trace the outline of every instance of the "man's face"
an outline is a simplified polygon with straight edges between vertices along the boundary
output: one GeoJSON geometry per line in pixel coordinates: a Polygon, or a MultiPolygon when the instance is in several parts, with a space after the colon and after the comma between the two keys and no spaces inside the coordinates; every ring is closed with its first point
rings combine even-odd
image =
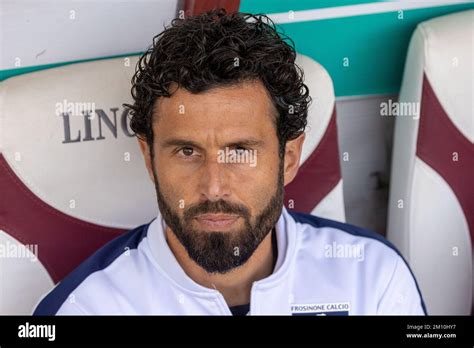
{"type": "Polygon", "coordinates": [[[274,226],[280,215],[283,204],[283,162],[279,156],[279,144],[274,122],[275,112],[264,86],[259,82],[248,82],[238,85],[214,89],[198,94],[193,94],[183,89],[177,89],[170,98],[160,98],[155,106],[154,135],[154,160],[151,165],[157,193],[159,208],[166,223],[196,263],[209,272],[225,273],[246,262],[261,242],[274,226]]]}

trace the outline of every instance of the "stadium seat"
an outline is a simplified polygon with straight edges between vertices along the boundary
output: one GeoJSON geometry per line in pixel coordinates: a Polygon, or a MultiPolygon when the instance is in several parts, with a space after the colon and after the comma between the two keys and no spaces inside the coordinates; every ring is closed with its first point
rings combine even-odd
{"type": "Polygon", "coordinates": [[[290,209],[340,221],[345,221],[345,215],[343,197],[343,186],[340,167],[340,159],[338,146],[335,99],[332,81],[326,70],[319,64],[307,56],[299,55],[296,63],[303,68],[305,75],[305,82],[308,86],[313,100],[309,110],[308,123],[299,172],[293,182],[285,187],[285,205],[290,209]]]}
{"type": "MultiPolygon", "coordinates": [[[[4,254],[0,259],[0,314],[31,314],[41,297],[86,258],[101,246],[124,231],[150,221],[157,213],[155,190],[148,176],[138,145],[128,125],[128,112],[121,104],[131,102],[130,82],[137,60],[136,56],[73,64],[18,76],[3,81],[0,86],[0,243],[4,254]]],[[[337,141],[333,87],[327,72],[310,58],[299,56],[297,61],[303,67],[314,102],[310,112],[309,128],[305,144],[301,171],[285,193],[290,209],[312,212],[328,218],[344,220],[344,213],[337,141]]]]}
{"type": "Polygon", "coordinates": [[[472,246],[474,227],[474,109],[473,63],[474,10],[434,18],[419,24],[410,42],[399,100],[400,105],[419,105],[419,113],[415,115],[396,116],[389,206],[388,237],[400,250],[411,266],[419,282],[429,314],[444,314],[463,315],[471,313],[473,289],[472,246]]]}

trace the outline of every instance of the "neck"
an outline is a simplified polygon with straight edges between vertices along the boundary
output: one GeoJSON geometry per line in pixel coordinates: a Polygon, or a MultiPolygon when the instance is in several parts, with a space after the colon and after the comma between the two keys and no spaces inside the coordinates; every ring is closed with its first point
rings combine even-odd
{"type": "Polygon", "coordinates": [[[216,289],[221,293],[229,306],[245,304],[250,303],[250,297],[251,287],[253,283],[270,275],[273,271],[272,233],[268,233],[252,255],[243,265],[232,270],[224,274],[214,273],[209,273],[193,261],[189,256],[183,245],[179,241],[172,231],[167,226],[166,231],[166,238],[170,248],[178,262],[188,276],[196,282],[204,287],[216,289]]]}

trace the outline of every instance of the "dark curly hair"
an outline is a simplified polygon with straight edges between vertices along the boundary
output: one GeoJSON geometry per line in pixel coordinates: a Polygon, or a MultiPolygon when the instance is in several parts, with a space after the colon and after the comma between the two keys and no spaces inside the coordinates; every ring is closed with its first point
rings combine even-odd
{"type": "Polygon", "coordinates": [[[303,82],[303,72],[295,63],[296,54],[293,41],[285,35],[277,31],[273,22],[267,16],[242,13],[227,14],[223,8],[183,19],[177,18],[172,21],[170,26],[153,38],[153,44],[139,59],[132,82],[133,105],[123,104],[130,109],[130,127],[141,139],[145,139],[152,149],[153,140],[152,117],[154,103],[158,97],[171,97],[170,85],[174,83],[192,93],[199,93],[213,88],[231,85],[250,80],[260,80],[266,88],[278,113],[275,122],[282,157],[286,142],[296,138],[304,132],[307,122],[308,107],[311,100],[307,86],[303,82]]]}

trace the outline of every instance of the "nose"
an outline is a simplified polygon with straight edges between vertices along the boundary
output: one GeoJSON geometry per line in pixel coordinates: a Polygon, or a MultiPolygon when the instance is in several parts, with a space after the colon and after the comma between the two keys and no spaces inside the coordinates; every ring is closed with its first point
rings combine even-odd
{"type": "Polygon", "coordinates": [[[203,164],[200,181],[200,186],[201,196],[205,199],[212,201],[216,201],[230,197],[229,179],[226,171],[226,167],[225,163],[219,163],[216,156],[206,160],[205,164],[203,164]]]}

